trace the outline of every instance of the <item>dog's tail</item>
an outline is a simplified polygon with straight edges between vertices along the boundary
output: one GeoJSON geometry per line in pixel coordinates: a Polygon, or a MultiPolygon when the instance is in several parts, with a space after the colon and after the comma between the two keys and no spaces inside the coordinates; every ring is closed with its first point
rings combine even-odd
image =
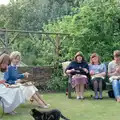
{"type": "Polygon", "coordinates": [[[65,120],[71,120],[67,118],[61,114],[61,118],[65,120]]]}

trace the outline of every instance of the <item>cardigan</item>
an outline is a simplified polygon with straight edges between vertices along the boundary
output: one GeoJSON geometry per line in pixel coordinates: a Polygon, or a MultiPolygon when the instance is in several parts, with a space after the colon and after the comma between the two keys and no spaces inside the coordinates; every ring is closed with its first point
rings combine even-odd
{"type": "Polygon", "coordinates": [[[18,73],[18,71],[17,66],[14,66],[10,65],[9,64],[8,69],[4,74],[4,78],[6,81],[6,83],[13,84],[17,83],[16,82],[16,80],[21,79],[22,79],[24,78],[24,74],[22,74],[18,73]]]}
{"type": "MultiPolygon", "coordinates": [[[[75,61],[72,61],[68,66],[66,69],[66,71],[69,70],[73,69],[77,70],[82,68],[86,68],[89,72],[89,67],[87,63],[88,62],[82,61],[84,62],[79,63],[75,61]]],[[[74,75],[76,73],[71,74],[74,75]]]]}

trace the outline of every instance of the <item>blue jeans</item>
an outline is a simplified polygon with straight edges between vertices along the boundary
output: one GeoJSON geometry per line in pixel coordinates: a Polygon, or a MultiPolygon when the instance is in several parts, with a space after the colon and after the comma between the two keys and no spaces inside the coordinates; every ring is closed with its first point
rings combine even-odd
{"type": "Polygon", "coordinates": [[[112,83],[112,85],[115,97],[116,98],[120,97],[120,80],[113,80],[112,83]]]}

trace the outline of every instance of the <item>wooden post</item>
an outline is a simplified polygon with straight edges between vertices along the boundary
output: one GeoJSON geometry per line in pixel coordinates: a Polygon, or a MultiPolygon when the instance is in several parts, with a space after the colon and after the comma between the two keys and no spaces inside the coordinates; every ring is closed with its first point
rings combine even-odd
{"type": "Polygon", "coordinates": [[[71,94],[72,88],[71,83],[72,79],[71,75],[69,75],[68,82],[68,98],[71,98],[71,94]]]}
{"type": "Polygon", "coordinates": [[[5,52],[8,53],[8,43],[9,45],[8,41],[9,43],[8,38],[8,34],[6,30],[5,35],[5,52]]]}
{"type": "Polygon", "coordinates": [[[59,34],[56,35],[55,44],[55,56],[56,54],[55,63],[55,68],[58,68],[59,61],[60,51],[60,38],[59,34]]]}
{"type": "Polygon", "coordinates": [[[71,83],[68,83],[68,97],[70,100],[71,96],[71,83]]]}
{"type": "Polygon", "coordinates": [[[4,54],[2,53],[6,52],[6,45],[7,47],[6,42],[6,38],[7,40],[6,35],[6,31],[0,31],[0,41],[2,44],[1,48],[0,49],[1,54],[4,54]]]}

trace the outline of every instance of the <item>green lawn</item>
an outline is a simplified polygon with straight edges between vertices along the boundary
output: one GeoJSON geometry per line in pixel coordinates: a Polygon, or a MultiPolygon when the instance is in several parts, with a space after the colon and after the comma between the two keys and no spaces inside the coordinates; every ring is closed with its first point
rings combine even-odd
{"type": "MultiPolygon", "coordinates": [[[[65,95],[64,93],[55,93],[43,94],[44,98],[47,102],[51,104],[51,110],[52,108],[56,108],[60,110],[66,117],[70,118],[70,120],[120,120],[120,103],[118,103],[113,99],[111,99],[107,97],[107,92],[104,92],[104,99],[102,100],[93,100],[90,96],[94,93],[90,92],[85,92],[85,95],[86,99],[81,101],[82,100],[76,100],[75,97],[74,93],[72,94],[73,98],[72,99],[68,99],[65,95]]],[[[31,116],[30,117],[29,112],[31,108],[35,108],[37,106],[34,104],[27,103],[23,105],[22,105],[15,110],[18,112],[17,114],[13,116],[14,115],[4,115],[3,120],[33,120],[31,116]]],[[[0,114],[2,113],[2,109],[0,109],[0,114]]]]}

